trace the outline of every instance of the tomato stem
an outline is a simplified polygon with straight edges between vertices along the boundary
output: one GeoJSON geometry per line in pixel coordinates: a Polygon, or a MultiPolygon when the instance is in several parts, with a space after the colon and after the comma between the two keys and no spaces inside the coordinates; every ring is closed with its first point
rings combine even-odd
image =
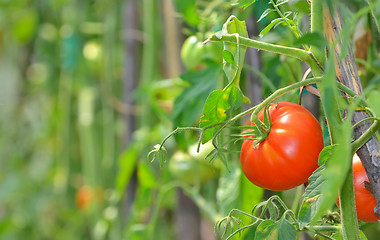
{"type": "MultiPolygon", "coordinates": [[[[252,39],[245,37],[239,36],[238,38],[241,46],[250,47],[266,51],[275,53],[289,56],[297,58],[307,63],[313,62],[312,61],[312,59],[307,51],[302,49],[285,46],[278,45],[264,42],[252,39]]],[[[234,34],[224,34],[219,38],[214,34],[210,36],[209,37],[205,42],[210,41],[224,41],[233,43],[237,43],[237,36],[234,34]]]]}

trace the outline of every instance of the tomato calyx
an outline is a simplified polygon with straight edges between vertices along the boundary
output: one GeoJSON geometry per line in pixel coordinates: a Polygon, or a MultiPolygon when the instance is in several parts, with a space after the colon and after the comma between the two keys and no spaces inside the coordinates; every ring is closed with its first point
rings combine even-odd
{"type": "Polygon", "coordinates": [[[252,117],[251,118],[252,125],[247,128],[251,131],[247,131],[242,134],[244,138],[248,139],[253,140],[253,146],[256,150],[258,144],[266,139],[271,129],[272,123],[271,118],[269,112],[269,105],[267,105],[264,110],[264,114],[263,121],[260,120],[257,115],[250,116],[252,117]]]}

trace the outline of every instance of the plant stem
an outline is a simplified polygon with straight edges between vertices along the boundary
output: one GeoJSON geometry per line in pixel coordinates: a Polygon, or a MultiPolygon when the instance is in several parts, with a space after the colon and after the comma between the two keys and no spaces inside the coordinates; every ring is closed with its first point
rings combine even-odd
{"type": "Polygon", "coordinates": [[[354,188],[353,181],[352,164],[351,164],[345,180],[339,194],[340,207],[341,211],[341,215],[343,230],[343,235],[344,239],[349,240],[360,239],[359,230],[356,214],[356,207],[354,199],[354,188]]]}
{"type": "Polygon", "coordinates": [[[380,122],[379,120],[375,120],[375,121],[368,130],[352,143],[352,150],[353,154],[355,152],[369,140],[380,128],[380,122]]]}
{"type": "Polygon", "coordinates": [[[253,119],[261,110],[271,102],[282,95],[288,92],[301,87],[315,83],[319,83],[321,80],[321,78],[311,78],[306,80],[298,82],[283,88],[277,90],[263,101],[259,104],[257,106],[255,110],[253,111],[251,120],[252,118],[253,122],[255,119],[253,119]]]}
{"type": "MultiPolygon", "coordinates": [[[[240,36],[238,37],[241,46],[251,47],[254,48],[271,52],[283,55],[285,55],[297,58],[309,64],[313,61],[312,60],[307,51],[297,48],[295,48],[284,46],[268,43],[263,42],[240,36]]],[[[237,36],[234,34],[224,34],[219,38],[214,34],[208,38],[205,42],[210,41],[224,41],[233,43],[237,43],[237,36]]]]}
{"type": "Polygon", "coordinates": [[[291,24],[288,20],[283,14],[280,10],[278,6],[278,5],[275,4],[274,0],[270,0],[270,1],[275,9],[276,11],[282,19],[284,19],[289,28],[290,28],[297,38],[300,38],[301,36],[300,32],[299,31],[298,27],[293,24],[291,24]]]}
{"type": "MultiPolygon", "coordinates": [[[[326,79],[321,85],[321,98],[322,104],[325,110],[328,125],[330,132],[331,143],[335,144],[339,142],[340,128],[342,121],[340,116],[339,107],[336,96],[330,96],[335,92],[335,88],[337,73],[340,69],[333,70],[334,63],[340,61],[335,54],[338,50],[340,46],[333,44],[335,37],[335,29],[343,26],[336,26],[330,13],[330,11],[327,7],[323,7],[322,3],[319,4],[315,3],[315,5],[312,4],[312,8],[315,7],[319,11],[323,12],[319,17],[324,16],[324,32],[328,39],[330,44],[330,54],[332,54],[328,60],[329,61],[328,65],[329,69],[326,72],[326,79]],[[326,112],[327,109],[330,112],[326,112]]],[[[360,238],[359,228],[355,208],[356,210],[355,203],[352,170],[352,162],[349,162],[350,166],[343,184],[340,190],[339,195],[341,213],[343,238],[346,240],[355,240],[360,238]]],[[[314,16],[314,18],[318,18],[318,16],[314,16]]],[[[321,2],[319,1],[312,1],[315,2],[321,2]]],[[[316,27],[320,30],[316,25],[316,27]]]]}
{"type": "Polygon", "coordinates": [[[333,226],[308,226],[304,228],[311,231],[322,232],[334,232],[339,231],[341,230],[341,226],[331,225],[333,226]]]}
{"type": "MultiPolygon", "coordinates": [[[[314,33],[318,33],[322,35],[323,35],[323,5],[322,1],[312,1],[311,4],[311,32],[314,33]]],[[[310,46],[310,52],[316,62],[318,62],[318,65],[323,66],[325,62],[326,56],[325,58],[324,50],[322,50],[314,46],[310,46]]]]}

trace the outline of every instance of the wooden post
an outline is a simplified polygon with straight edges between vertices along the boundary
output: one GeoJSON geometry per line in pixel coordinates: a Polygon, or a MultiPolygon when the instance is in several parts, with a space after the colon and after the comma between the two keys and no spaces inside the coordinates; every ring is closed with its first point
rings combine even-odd
{"type": "MultiPolygon", "coordinates": [[[[356,93],[364,98],[362,86],[359,78],[355,61],[351,48],[349,47],[346,55],[341,61],[342,43],[342,39],[338,36],[342,31],[343,21],[339,13],[338,9],[334,9],[334,17],[332,17],[329,10],[325,9],[324,19],[325,35],[330,44],[335,44],[335,68],[337,77],[340,82],[348,87],[356,93]]],[[[375,135],[368,141],[368,142],[357,151],[357,154],[360,158],[369,178],[373,194],[376,197],[377,205],[373,211],[380,217],[380,145],[378,140],[375,135]]],[[[371,125],[371,121],[365,121],[358,125],[354,130],[354,135],[355,139],[361,136],[371,125]]],[[[369,113],[362,111],[356,111],[353,116],[352,123],[353,125],[366,118],[370,117],[369,113]]]]}

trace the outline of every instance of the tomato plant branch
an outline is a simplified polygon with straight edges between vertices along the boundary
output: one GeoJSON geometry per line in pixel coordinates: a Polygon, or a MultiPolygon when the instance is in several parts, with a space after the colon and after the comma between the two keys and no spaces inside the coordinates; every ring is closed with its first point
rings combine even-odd
{"type": "MultiPolygon", "coordinates": [[[[314,33],[319,33],[319,34],[323,35],[323,2],[321,1],[311,1],[311,32],[314,33]]],[[[323,49],[322,50],[317,47],[313,46],[310,47],[310,52],[313,57],[313,59],[318,66],[323,66],[325,62],[326,57],[325,56],[323,49]]]]}
{"type": "Polygon", "coordinates": [[[352,143],[352,149],[353,153],[354,153],[364,145],[368,140],[372,138],[372,137],[380,128],[380,121],[378,118],[374,118],[376,119],[369,129],[365,132],[357,139],[352,143]]]}
{"type": "Polygon", "coordinates": [[[301,36],[301,34],[299,30],[298,26],[296,26],[293,22],[293,24],[288,21],[287,17],[285,17],[283,13],[280,10],[278,6],[280,6],[273,1],[275,0],[270,0],[270,1],[274,7],[276,11],[282,19],[284,19],[285,22],[295,35],[298,38],[302,37],[301,36]]]}
{"type": "MultiPolygon", "coordinates": [[[[273,44],[260,41],[240,36],[239,35],[240,45],[243,46],[250,47],[266,51],[275,53],[289,56],[294,57],[303,61],[307,63],[311,63],[312,61],[311,57],[310,56],[307,51],[297,48],[290,47],[273,44]]],[[[206,43],[209,41],[224,41],[233,43],[237,43],[236,36],[235,34],[224,34],[217,36],[217,34],[213,34],[204,42],[206,43]]]]}
{"type": "Polygon", "coordinates": [[[315,78],[312,78],[301,81],[285,87],[277,90],[263,101],[255,107],[257,108],[252,112],[251,121],[255,123],[258,113],[270,103],[277,98],[291,91],[299,88],[303,86],[309,85],[315,83],[319,83],[321,80],[320,76],[315,78]]]}
{"type": "Polygon", "coordinates": [[[342,229],[341,225],[334,225],[328,226],[322,225],[324,226],[320,226],[316,225],[318,226],[306,226],[303,228],[310,231],[319,232],[336,232],[341,230],[342,229]]]}

